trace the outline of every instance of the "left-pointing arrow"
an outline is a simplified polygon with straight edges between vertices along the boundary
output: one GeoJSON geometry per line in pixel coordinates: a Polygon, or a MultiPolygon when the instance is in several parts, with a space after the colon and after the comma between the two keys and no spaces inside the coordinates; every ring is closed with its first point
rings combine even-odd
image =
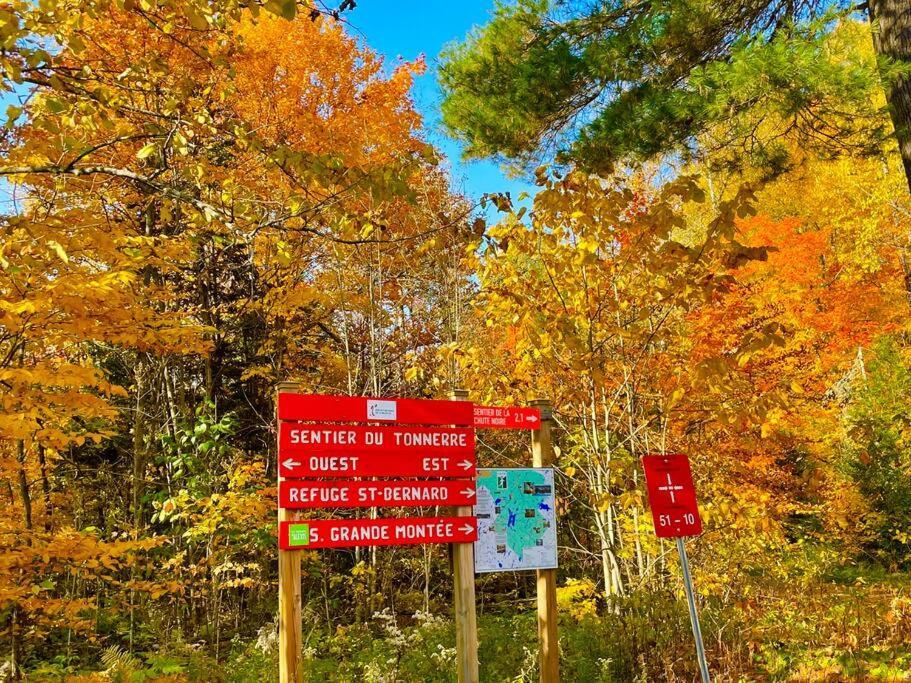
{"type": "Polygon", "coordinates": [[[285,460],[282,464],[285,468],[290,469],[297,467],[299,467],[302,463],[299,462],[290,458],[285,460]]]}

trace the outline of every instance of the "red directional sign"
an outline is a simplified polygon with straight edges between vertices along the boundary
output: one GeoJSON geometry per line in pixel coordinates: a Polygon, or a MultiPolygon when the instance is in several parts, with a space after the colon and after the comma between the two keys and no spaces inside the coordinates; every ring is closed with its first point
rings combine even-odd
{"type": "Polygon", "coordinates": [[[334,422],[379,422],[403,424],[473,426],[473,404],[466,401],[456,401],[311,395],[285,393],[278,396],[278,420],[334,422]]]}
{"type": "Polygon", "coordinates": [[[702,528],[690,466],[687,456],[679,454],[667,455],[648,455],[642,458],[650,505],[657,537],[678,537],[695,536],[701,534],[702,528]]]}
{"type": "Polygon", "coordinates": [[[314,508],[401,507],[442,505],[451,506],[466,506],[474,504],[476,494],[474,480],[425,481],[338,481],[282,480],[279,486],[279,504],[281,508],[298,509],[314,508]]]}
{"type": "Polygon", "coordinates": [[[476,473],[476,458],[473,452],[467,455],[455,456],[437,456],[420,453],[407,453],[395,456],[383,454],[348,455],[282,455],[279,462],[279,472],[282,477],[295,479],[311,477],[418,477],[473,478],[476,473]]]}
{"type": "Polygon", "coordinates": [[[280,424],[279,458],[297,455],[362,455],[373,454],[396,455],[416,453],[451,456],[473,455],[475,447],[474,429],[468,428],[381,426],[357,426],[290,423],[280,424]]]}
{"type": "Polygon", "coordinates": [[[474,405],[474,428],[503,429],[526,429],[533,430],[540,428],[541,416],[539,408],[523,407],[503,407],[474,405]]]}
{"type": "Polygon", "coordinates": [[[477,525],[474,517],[440,517],[436,518],[358,519],[313,520],[309,521],[283,521],[279,530],[279,545],[282,550],[290,550],[368,546],[424,544],[429,543],[469,543],[477,540],[477,525]]]}

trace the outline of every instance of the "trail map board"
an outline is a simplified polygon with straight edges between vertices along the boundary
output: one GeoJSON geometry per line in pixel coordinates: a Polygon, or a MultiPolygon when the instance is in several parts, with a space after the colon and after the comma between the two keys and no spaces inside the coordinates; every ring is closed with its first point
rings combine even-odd
{"type": "Polygon", "coordinates": [[[477,519],[478,535],[475,545],[475,572],[480,573],[514,570],[551,569],[557,567],[557,543],[553,468],[491,468],[477,470],[476,488],[477,498],[475,513],[477,519]]]}

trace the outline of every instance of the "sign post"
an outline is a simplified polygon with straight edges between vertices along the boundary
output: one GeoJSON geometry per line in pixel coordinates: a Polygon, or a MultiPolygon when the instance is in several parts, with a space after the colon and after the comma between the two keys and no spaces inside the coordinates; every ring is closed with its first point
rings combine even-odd
{"type": "Polygon", "coordinates": [[[689,567],[688,559],[685,548],[683,537],[677,537],[676,542],[681,564],[690,617],[702,679],[704,683],[710,683],[710,678],[695,600],[692,580],[689,567]]]}
{"type": "Polygon", "coordinates": [[[479,683],[479,671],[475,587],[475,545],[479,529],[473,506],[477,502],[475,428],[531,430],[535,470],[521,482],[521,495],[533,497],[531,506],[523,501],[523,521],[539,520],[543,526],[537,532],[551,531],[553,558],[545,563],[546,550],[541,538],[534,539],[536,562],[538,598],[539,663],[542,683],[558,683],[559,673],[556,609],[556,549],[553,483],[550,404],[539,400],[533,408],[472,406],[463,390],[453,391],[450,401],[342,396],[303,395],[296,384],[279,384],[276,404],[278,457],[279,617],[280,683],[298,683],[302,680],[301,551],[307,549],[446,543],[451,548],[457,650],[456,663],[458,683],[479,683]],[[452,511],[446,517],[353,518],[349,516],[300,518],[300,510],[437,507],[452,511]]]}
{"type": "Polygon", "coordinates": [[[459,683],[478,683],[477,637],[472,546],[477,537],[477,525],[472,508],[475,498],[476,461],[473,404],[463,400],[434,400],[311,395],[297,393],[298,384],[279,384],[276,404],[278,456],[279,618],[280,683],[300,683],[302,678],[301,551],[314,549],[445,543],[453,547],[459,683]],[[352,518],[346,515],[301,519],[299,510],[438,507],[454,506],[455,514],[443,517],[352,518]]]}
{"type": "Polygon", "coordinates": [[[703,683],[711,683],[696,605],[693,585],[683,537],[699,535],[702,531],[695,490],[688,458],[684,455],[663,455],[646,455],[642,460],[656,535],[660,538],[675,538],[680,559],[691,624],[694,636],[698,662],[703,683]]]}
{"type": "MultiPolygon", "coordinates": [[[[537,585],[537,617],[539,641],[539,670],[541,683],[559,683],[559,653],[557,627],[556,568],[536,569],[537,585]]],[[[531,404],[540,411],[540,419],[533,420],[537,427],[532,433],[533,467],[552,467],[554,459],[551,436],[552,408],[548,400],[535,400],[531,404]]]]}
{"type": "MultiPolygon", "coordinates": [[[[457,676],[458,683],[479,683],[478,642],[476,608],[474,563],[474,543],[454,543],[451,547],[452,551],[454,604],[457,652],[456,656],[457,676]]],[[[456,506],[454,510],[454,517],[466,517],[473,516],[472,506],[456,506]]],[[[466,401],[469,393],[465,390],[453,390],[450,397],[454,401],[466,401]]]]}
{"type": "MultiPolygon", "coordinates": [[[[279,601],[279,683],[300,683],[303,674],[301,658],[302,654],[301,573],[301,550],[288,550],[280,548],[278,553],[279,559],[278,575],[279,601]]],[[[278,385],[276,399],[276,416],[280,418],[279,411],[279,395],[299,392],[299,385],[295,383],[285,382],[278,385]]],[[[293,522],[297,516],[296,512],[279,505],[277,514],[279,526],[293,522]]],[[[279,443],[278,452],[280,460],[281,446],[280,442],[281,422],[279,418],[276,438],[279,443]]],[[[280,490],[285,480],[278,465],[278,486],[280,490]]]]}

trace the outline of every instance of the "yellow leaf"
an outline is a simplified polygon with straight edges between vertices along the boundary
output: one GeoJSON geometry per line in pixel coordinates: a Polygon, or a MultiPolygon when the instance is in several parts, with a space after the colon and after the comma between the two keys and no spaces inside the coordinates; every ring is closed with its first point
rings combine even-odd
{"type": "Polygon", "coordinates": [[[60,259],[66,263],[70,262],[68,256],[62,246],[57,242],[53,240],[49,240],[47,244],[57,255],[60,259]]]}
{"type": "Polygon", "coordinates": [[[679,403],[679,402],[683,397],[686,391],[682,388],[676,388],[671,394],[668,400],[667,408],[670,409],[679,403]]]}
{"type": "Polygon", "coordinates": [[[146,159],[158,150],[158,144],[153,142],[154,143],[149,143],[142,147],[136,154],[137,158],[142,159],[146,159]]]}

